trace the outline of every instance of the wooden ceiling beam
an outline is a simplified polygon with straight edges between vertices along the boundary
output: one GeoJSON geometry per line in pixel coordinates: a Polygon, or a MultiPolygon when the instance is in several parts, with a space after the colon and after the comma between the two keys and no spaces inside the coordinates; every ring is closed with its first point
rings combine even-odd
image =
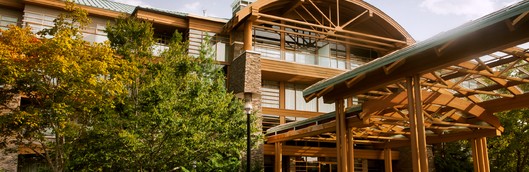
{"type": "MultiPolygon", "coordinates": [[[[327,38],[325,39],[334,42],[342,43],[347,45],[351,45],[353,46],[366,48],[384,51],[387,51],[387,49],[378,47],[371,46],[364,44],[351,42],[333,39],[329,38],[327,38]]],[[[317,39],[321,39],[321,37],[317,36],[294,32],[283,30],[272,28],[261,26],[252,26],[255,28],[272,31],[282,32],[290,34],[296,35],[313,38],[317,39]]]]}
{"type": "MultiPolygon", "coordinates": [[[[318,24],[310,23],[296,20],[267,14],[261,13],[256,13],[255,15],[265,18],[271,19],[274,20],[280,20],[297,24],[308,26],[312,26],[318,28],[329,30],[336,30],[335,28],[318,24]]],[[[402,43],[407,44],[406,41],[403,41],[395,39],[385,37],[377,36],[369,34],[352,31],[346,30],[340,30],[337,32],[341,32],[357,36],[360,36],[373,39],[391,42],[398,43],[402,43]]]]}
{"type": "Polygon", "coordinates": [[[365,11],[353,18],[348,21],[344,24],[338,27],[341,29],[345,28],[346,27],[350,24],[355,21],[362,16],[368,12],[369,12],[369,10],[365,10],[365,11]]]}
{"type": "MultiPolygon", "coordinates": [[[[423,104],[427,105],[430,104],[434,104],[443,106],[447,106],[469,114],[478,118],[496,128],[500,128],[501,126],[499,119],[487,111],[481,106],[457,97],[450,95],[433,92],[421,91],[423,104]]],[[[407,92],[402,92],[394,95],[386,96],[379,100],[370,100],[364,103],[362,108],[363,110],[361,113],[363,118],[376,115],[381,112],[388,107],[391,107],[399,105],[402,106],[407,105],[407,92]]]]}
{"type": "Polygon", "coordinates": [[[526,83],[529,83],[529,79],[518,78],[514,77],[506,76],[497,76],[493,74],[488,73],[483,71],[479,71],[466,69],[453,67],[448,67],[445,69],[447,69],[459,72],[470,74],[482,75],[483,76],[493,78],[505,79],[514,81],[518,81],[526,83]]]}
{"type": "MultiPolygon", "coordinates": [[[[471,139],[475,138],[490,137],[500,136],[501,135],[501,131],[492,129],[478,129],[480,130],[476,130],[469,132],[460,132],[448,134],[445,134],[437,136],[427,136],[426,140],[427,144],[433,144],[449,142],[454,142],[452,141],[471,139]]],[[[385,144],[384,147],[388,148],[392,148],[408,146],[410,145],[410,141],[393,141],[385,144]]]]}
{"type": "Polygon", "coordinates": [[[480,105],[478,106],[484,107],[491,113],[501,112],[504,111],[508,110],[525,108],[529,107],[529,97],[529,93],[526,93],[521,95],[517,95],[512,98],[502,98],[486,101],[477,104],[480,105]]]}
{"type": "Polygon", "coordinates": [[[322,12],[318,6],[311,0],[307,0],[309,3],[313,5],[313,6],[322,16],[323,17],[334,27],[336,28],[337,27],[334,23],[326,14],[322,12]]]}

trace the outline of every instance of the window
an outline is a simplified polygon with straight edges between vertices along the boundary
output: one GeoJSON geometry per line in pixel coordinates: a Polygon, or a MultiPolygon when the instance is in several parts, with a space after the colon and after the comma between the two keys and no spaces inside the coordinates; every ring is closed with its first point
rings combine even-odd
{"type": "Polygon", "coordinates": [[[25,11],[24,18],[24,23],[28,26],[30,26],[32,30],[31,31],[35,33],[36,33],[44,29],[47,29],[53,27],[54,23],[55,16],[48,15],[35,12],[25,11]]]}
{"type": "Polygon", "coordinates": [[[307,85],[297,84],[292,84],[288,83],[290,84],[285,84],[285,105],[286,109],[295,110],[309,111],[316,112],[317,110],[317,101],[318,100],[314,99],[309,102],[305,102],[302,91],[307,87],[307,85]]]}
{"type": "Polygon", "coordinates": [[[280,104],[279,95],[279,83],[276,81],[263,81],[262,86],[262,94],[261,92],[262,100],[262,106],[264,107],[275,108],[279,108],[279,102],[280,104]]]}
{"type": "Polygon", "coordinates": [[[9,25],[14,24],[12,25],[16,25],[18,21],[18,18],[5,16],[4,15],[0,15],[0,29],[5,30],[7,30],[9,25]]]}

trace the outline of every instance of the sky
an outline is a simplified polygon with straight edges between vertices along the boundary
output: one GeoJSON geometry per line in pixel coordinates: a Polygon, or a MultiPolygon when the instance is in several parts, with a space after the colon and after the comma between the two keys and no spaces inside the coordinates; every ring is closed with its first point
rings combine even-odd
{"type": "MultiPolygon", "coordinates": [[[[424,40],[444,31],[449,30],[477,18],[519,1],[521,0],[364,0],[382,10],[400,24],[410,33],[415,40],[420,41],[424,40]]],[[[199,15],[204,15],[204,10],[207,16],[226,18],[231,18],[231,4],[234,0],[113,0],[115,1],[133,5],[145,6],[175,11],[191,13],[199,15]]]]}

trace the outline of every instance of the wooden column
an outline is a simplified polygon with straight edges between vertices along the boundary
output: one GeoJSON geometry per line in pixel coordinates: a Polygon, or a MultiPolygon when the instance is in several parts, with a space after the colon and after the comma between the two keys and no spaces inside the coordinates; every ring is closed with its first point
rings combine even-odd
{"type": "Polygon", "coordinates": [[[469,141],[471,145],[472,152],[473,164],[474,168],[474,172],[479,172],[481,171],[479,163],[478,151],[477,148],[476,139],[470,139],[469,141]]]}
{"type": "MultiPolygon", "coordinates": [[[[284,26],[280,26],[280,31],[281,29],[280,36],[280,58],[283,60],[285,60],[285,28],[284,26]]],[[[281,24],[283,24],[286,22],[282,21],[281,20],[281,24]]]]}
{"type": "Polygon", "coordinates": [[[347,167],[349,171],[350,172],[354,172],[354,139],[352,133],[352,128],[347,128],[347,156],[348,160],[347,163],[347,167]]]}
{"type": "Polygon", "coordinates": [[[421,92],[420,83],[420,79],[419,75],[415,75],[414,78],[414,92],[416,120],[417,122],[417,135],[419,150],[419,159],[421,170],[423,172],[427,172],[428,170],[428,162],[426,144],[426,138],[424,121],[422,97],[421,92]]]}
{"type": "Polygon", "coordinates": [[[392,172],[392,158],[391,149],[389,148],[385,148],[384,150],[384,154],[385,168],[385,172],[392,172]]]}
{"type": "Polygon", "coordinates": [[[490,164],[488,154],[487,139],[488,138],[484,137],[480,140],[482,140],[482,145],[483,155],[485,171],[488,172],[490,171],[490,164]]]}
{"type": "Polygon", "coordinates": [[[489,172],[490,168],[488,156],[488,150],[486,141],[486,137],[481,137],[483,138],[471,139],[470,142],[472,149],[473,163],[474,167],[474,171],[479,172],[489,172]]]}
{"type": "Polygon", "coordinates": [[[420,82],[420,78],[417,74],[416,76],[410,77],[407,78],[408,107],[410,121],[411,141],[412,160],[413,166],[413,172],[421,171],[425,172],[428,171],[428,163],[426,147],[426,139],[424,122],[424,118],[423,114],[421,97],[420,82]]]}
{"type": "Polygon", "coordinates": [[[415,112],[413,100],[413,87],[412,82],[413,78],[412,77],[408,77],[406,81],[406,85],[408,100],[408,114],[410,122],[410,133],[411,149],[412,158],[411,158],[413,170],[415,172],[419,171],[420,167],[418,156],[417,130],[416,123],[415,112]]]}
{"type": "Polygon", "coordinates": [[[338,171],[345,172],[347,172],[347,167],[348,163],[347,158],[347,135],[346,128],[345,111],[344,102],[343,98],[339,98],[335,101],[336,113],[336,124],[337,149],[336,147],[337,153],[338,167],[338,171]]]}
{"type": "Polygon", "coordinates": [[[275,154],[274,171],[277,172],[281,172],[282,170],[282,142],[276,142],[275,145],[275,154]]]}
{"type": "Polygon", "coordinates": [[[244,50],[249,51],[247,50],[252,50],[252,38],[253,32],[252,28],[253,22],[252,20],[247,20],[244,25],[244,29],[243,31],[244,37],[243,35],[244,43],[244,47],[243,45],[244,50]]]}

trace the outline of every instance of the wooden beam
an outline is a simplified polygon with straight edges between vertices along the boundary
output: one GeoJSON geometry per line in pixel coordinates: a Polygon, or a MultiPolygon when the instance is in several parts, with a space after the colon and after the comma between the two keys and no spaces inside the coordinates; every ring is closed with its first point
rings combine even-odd
{"type": "Polygon", "coordinates": [[[329,19],[329,17],[326,17],[328,16],[324,14],[314,2],[311,1],[313,0],[306,0],[313,5],[313,6],[322,16],[323,17],[334,27],[338,27],[331,21],[333,20],[329,19]]]}
{"type": "Polygon", "coordinates": [[[274,166],[275,172],[282,172],[282,142],[276,142],[275,145],[275,157],[274,166]]]}
{"type": "Polygon", "coordinates": [[[426,137],[423,110],[423,104],[421,92],[420,79],[419,75],[417,75],[413,77],[413,94],[414,92],[413,100],[415,104],[414,109],[415,107],[415,112],[417,124],[417,134],[419,153],[419,157],[420,167],[421,171],[428,171],[428,162],[426,146],[426,137]]]}
{"type": "Polygon", "coordinates": [[[287,9],[288,7],[288,10],[284,12],[283,13],[281,16],[284,16],[295,10],[295,9],[304,3],[304,0],[299,0],[296,2],[292,2],[292,3],[285,6],[287,9]]]}
{"type": "MultiPolygon", "coordinates": [[[[493,115],[492,116],[492,112],[488,111],[479,104],[475,104],[469,101],[465,100],[461,98],[454,97],[453,95],[444,94],[422,90],[421,92],[422,96],[422,102],[426,105],[431,104],[443,106],[447,106],[460,111],[465,112],[476,117],[481,120],[497,128],[502,128],[498,118],[493,115]]],[[[408,91],[405,92],[398,93],[388,96],[384,96],[378,100],[372,100],[366,101],[363,105],[363,114],[367,114],[364,116],[373,116],[385,109],[389,107],[398,106],[396,105],[404,106],[408,104],[406,100],[408,96],[408,91]]]]}
{"type": "Polygon", "coordinates": [[[249,51],[253,50],[253,44],[252,46],[253,40],[252,38],[253,34],[253,27],[252,29],[253,21],[251,20],[247,20],[244,25],[244,32],[243,30],[244,38],[244,50],[249,51]]]}
{"type": "MultiPolygon", "coordinates": [[[[307,26],[311,26],[323,29],[330,30],[335,30],[335,28],[329,27],[327,26],[304,22],[292,19],[285,18],[261,13],[257,13],[256,15],[265,18],[267,18],[275,20],[282,20],[288,22],[294,23],[307,26]]],[[[346,30],[339,30],[338,32],[348,33],[349,34],[374,39],[386,41],[390,42],[408,44],[406,43],[408,42],[395,39],[384,37],[369,34],[358,32],[346,30]]]]}
{"type": "Polygon", "coordinates": [[[397,68],[405,63],[406,59],[403,59],[399,60],[390,64],[391,65],[384,66],[383,69],[386,74],[390,74],[392,72],[397,68]]]}
{"type": "MultiPolygon", "coordinates": [[[[294,146],[282,145],[282,152],[283,156],[301,156],[322,157],[336,157],[336,148],[321,147],[299,146],[294,146]]],[[[356,149],[353,157],[360,159],[369,159],[384,160],[384,154],[383,150],[356,149]]],[[[275,148],[274,144],[264,144],[264,155],[275,155],[275,148]]],[[[394,160],[399,160],[399,151],[391,151],[391,158],[394,160]]]]}
{"type": "Polygon", "coordinates": [[[418,132],[416,122],[417,124],[416,111],[415,113],[414,103],[415,99],[412,97],[414,96],[413,91],[413,77],[407,77],[406,80],[407,99],[408,103],[407,102],[410,122],[410,133],[411,131],[410,141],[412,156],[412,168],[414,172],[418,172],[421,168],[420,167],[421,164],[419,158],[420,158],[418,138],[418,132]]]}
{"type": "Polygon", "coordinates": [[[316,97],[321,97],[327,93],[333,90],[334,88],[334,86],[330,86],[320,91],[316,94],[316,97]]]}
{"type": "Polygon", "coordinates": [[[511,24],[513,25],[511,26],[516,26],[518,23],[527,18],[527,16],[529,13],[529,11],[527,11],[521,14],[513,20],[511,24]]]}
{"type": "Polygon", "coordinates": [[[369,10],[365,10],[365,11],[353,18],[344,24],[339,27],[341,29],[346,27],[353,22],[368,12],[369,12],[369,10]]]}
{"type": "Polygon", "coordinates": [[[392,161],[391,154],[392,152],[390,148],[385,148],[384,151],[385,159],[384,157],[385,167],[385,172],[392,172],[392,161]]]}
{"type": "Polygon", "coordinates": [[[493,78],[505,79],[514,81],[518,81],[526,83],[529,83],[529,79],[518,78],[514,77],[504,76],[497,76],[493,74],[488,73],[483,71],[470,70],[461,68],[451,67],[447,67],[446,69],[455,71],[464,73],[480,75],[493,78]]]}
{"type": "Polygon", "coordinates": [[[345,109],[343,97],[339,99],[337,99],[335,103],[335,107],[336,111],[335,112],[336,116],[335,120],[336,126],[336,134],[337,144],[336,144],[338,160],[338,167],[339,171],[347,172],[348,168],[347,143],[348,143],[347,136],[346,126],[345,113],[345,109]]]}
{"type": "Polygon", "coordinates": [[[488,112],[492,113],[501,112],[509,110],[525,108],[529,107],[529,97],[529,93],[526,93],[521,95],[517,95],[512,98],[503,98],[495,99],[478,103],[478,105],[485,108],[488,112]]]}
{"type": "MultiPolygon", "coordinates": [[[[434,144],[450,142],[461,140],[471,139],[485,137],[493,137],[502,135],[500,130],[482,129],[478,129],[480,130],[476,130],[468,132],[459,132],[447,134],[444,134],[436,136],[427,136],[427,143],[430,144],[434,144]]],[[[392,148],[408,146],[410,145],[410,141],[403,141],[395,140],[385,144],[384,146],[388,148],[392,148]]]]}
{"type": "Polygon", "coordinates": [[[353,87],[356,83],[358,83],[365,78],[366,75],[365,74],[361,74],[347,81],[346,82],[347,87],[349,88],[353,87]]]}

